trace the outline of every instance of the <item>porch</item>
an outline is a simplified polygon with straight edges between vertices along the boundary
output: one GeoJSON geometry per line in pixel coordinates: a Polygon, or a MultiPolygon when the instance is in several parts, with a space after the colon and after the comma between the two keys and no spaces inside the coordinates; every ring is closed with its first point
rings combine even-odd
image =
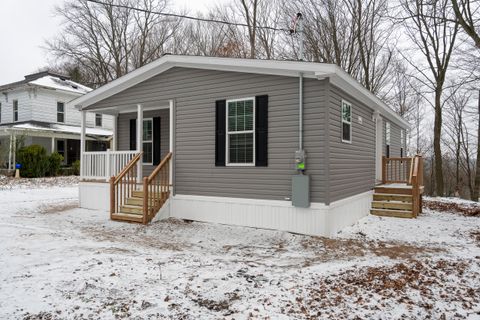
{"type": "Polygon", "coordinates": [[[371,214],[381,216],[408,218],[416,218],[422,211],[422,196],[424,191],[423,178],[423,158],[418,155],[411,158],[382,158],[382,183],[375,186],[374,191],[372,205],[371,214]]]}
{"type": "Polygon", "coordinates": [[[141,104],[128,108],[106,108],[96,111],[114,116],[113,133],[111,149],[103,152],[85,152],[84,134],[85,112],[82,112],[81,139],[80,192],[80,203],[82,207],[110,211],[111,220],[119,220],[146,224],[152,220],[169,198],[172,188],[172,134],[173,100],[168,105],[160,108],[158,103],[141,104]]]}

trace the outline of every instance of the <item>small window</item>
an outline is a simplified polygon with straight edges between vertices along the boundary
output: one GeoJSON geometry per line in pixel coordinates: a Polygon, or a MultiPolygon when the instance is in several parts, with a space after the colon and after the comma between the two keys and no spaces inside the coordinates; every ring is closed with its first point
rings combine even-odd
{"type": "Polygon", "coordinates": [[[246,99],[232,100],[227,101],[227,126],[226,153],[227,165],[255,165],[255,140],[254,142],[255,131],[254,120],[255,108],[254,98],[250,98],[246,99]]]}
{"type": "Polygon", "coordinates": [[[352,139],[352,121],[351,123],[352,115],[352,108],[351,104],[345,101],[342,101],[342,116],[341,114],[342,120],[342,142],[344,142],[351,143],[352,139]]]}
{"type": "Polygon", "coordinates": [[[18,100],[13,100],[13,114],[14,122],[18,121],[18,100]]]}
{"type": "Polygon", "coordinates": [[[401,129],[400,134],[400,157],[403,158],[404,154],[404,149],[406,145],[405,140],[405,130],[403,129],[401,129]]]}
{"type": "Polygon", "coordinates": [[[151,119],[144,119],[143,122],[143,163],[146,164],[152,164],[153,162],[153,120],[151,119]]]}
{"type": "Polygon", "coordinates": [[[57,122],[64,123],[65,121],[65,116],[64,103],[62,102],[57,102],[57,122]]]}
{"type": "Polygon", "coordinates": [[[102,114],[95,114],[95,126],[97,127],[101,127],[102,125],[102,114]]]}

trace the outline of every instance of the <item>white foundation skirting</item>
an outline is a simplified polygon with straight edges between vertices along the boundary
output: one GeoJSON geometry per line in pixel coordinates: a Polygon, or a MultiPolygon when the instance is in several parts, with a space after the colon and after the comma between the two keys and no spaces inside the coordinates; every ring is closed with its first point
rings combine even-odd
{"type": "Polygon", "coordinates": [[[79,182],[79,204],[81,208],[91,209],[105,211],[109,211],[110,201],[110,196],[109,192],[110,188],[109,183],[89,182],[79,182]]]}
{"type": "MultiPolygon", "coordinates": [[[[352,225],[364,216],[368,215],[371,207],[372,192],[370,191],[334,202],[327,206],[322,203],[312,203],[309,208],[301,208],[293,207],[289,201],[266,200],[182,195],[173,196],[164,204],[153,220],[156,221],[170,217],[214,223],[280,230],[304,234],[320,236],[332,236],[345,227],[352,225]]],[[[80,207],[90,209],[109,211],[109,183],[80,182],[79,191],[80,207]]]]}
{"type": "Polygon", "coordinates": [[[286,201],[229,198],[181,195],[177,195],[170,199],[168,216],[185,219],[208,222],[243,226],[279,230],[311,235],[324,236],[332,236],[345,227],[353,224],[362,217],[368,215],[371,206],[372,192],[370,191],[335,202],[327,206],[321,203],[312,203],[310,208],[301,208],[293,207],[290,202],[286,201]]]}

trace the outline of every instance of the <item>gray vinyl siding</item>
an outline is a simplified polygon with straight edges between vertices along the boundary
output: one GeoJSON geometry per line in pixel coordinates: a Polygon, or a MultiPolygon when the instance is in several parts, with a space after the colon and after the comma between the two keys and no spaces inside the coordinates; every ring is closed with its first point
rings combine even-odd
{"type": "MultiPolygon", "coordinates": [[[[156,109],[158,110],[144,111],[144,119],[156,117],[160,117],[160,140],[161,159],[169,152],[169,135],[170,131],[169,127],[170,123],[169,118],[169,109],[156,109]]],[[[125,113],[118,116],[117,124],[118,128],[117,130],[118,138],[117,146],[118,150],[130,150],[130,119],[135,119],[138,115],[135,113],[125,113]]],[[[143,175],[148,176],[153,170],[155,166],[149,165],[143,165],[143,175]]]]}
{"type": "MultiPolygon", "coordinates": [[[[295,174],[293,161],[294,153],[298,148],[298,78],[278,76],[184,68],[174,68],[97,103],[93,108],[114,106],[121,107],[132,107],[139,103],[147,104],[168,105],[168,99],[175,99],[175,116],[176,120],[174,156],[175,162],[175,189],[177,194],[282,200],[291,197],[291,176],[295,174]],[[252,97],[258,95],[269,95],[268,167],[215,167],[215,100],[252,97]]],[[[326,86],[328,80],[305,79],[304,88],[304,145],[307,152],[307,170],[311,180],[311,202],[324,202],[326,189],[325,155],[324,151],[325,137],[324,124],[326,105],[326,86]]],[[[119,141],[119,150],[128,149],[129,140],[127,119],[122,114],[118,121],[119,141]]]]}
{"type": "MultiPolygon", "coordinates": [[[[401,155],[401,135],[400,130],[401,132],[401,127],[394,123],[383,118],[383,154],[385,157],[386,153],[386,122],[390,122],[390,129],[391,133],[390,140],[390,157],[400,157],[401,155]]],[[[406,155],[404,149],[404,156],[406,155]]],[[[405,137],[404,135],[404,139],[406,139],[405,137]]]]}
{"type": "Polygon", "coordinates": [[[375,123],[372,119],[373,114],[373,110],[358,101],[342,90],[330,84],[330,100],[329,128],[330,132],[329,153],[329,173],[330,179],[329,198],[331,202],[371,190],[375,183],[375,123]],[[342,142],[341,103],[343,99],[352,104],[352,142],[348,143],[342,142]],[[362,119],[360,124],[359,116],[362,119]]]}

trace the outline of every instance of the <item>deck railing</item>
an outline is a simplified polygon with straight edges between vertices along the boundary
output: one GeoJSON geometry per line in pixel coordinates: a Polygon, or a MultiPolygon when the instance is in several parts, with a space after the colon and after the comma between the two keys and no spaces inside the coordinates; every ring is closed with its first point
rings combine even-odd
{"type": "Polygon", "coordinates": [[[139,173],[137,164],[142,158],[142,153],[138,153],[122,170],[117,176],[112,176],[110,179],[110,212],[111,218],[114,213],[120,212],[120,208],[125,205],[128,198],[132,197],[133,191],[137,190],[137,185],[138,177],[143,173],[139,173]]]}
{"type": "Polygon", "coordinates": [[[81,180],[103,180],[108,181],[110,177],[118,175],[123,168],[138,154],[137,151],[112,151],[108,150],[104,152],[83,152],[81,160],[81,180]]]}
{"type": "Polygon", "coordinates": [[[388,158],[384,156],[382,159],[382,184],[395,183],[405,183],[410,184],[410,178],[411,170],[412,158],[399,157],[397,158],[388,158]]]}
{"type": "Polygon", "coordinates": [[[170,188],[170,164],[172,153],[170,152],[165,156],[157,167],[152,172],[149,177],[144,177],[143,182],[143,223],[145,224],[149,223],[167,200],[169,198],[170,188]]]}

